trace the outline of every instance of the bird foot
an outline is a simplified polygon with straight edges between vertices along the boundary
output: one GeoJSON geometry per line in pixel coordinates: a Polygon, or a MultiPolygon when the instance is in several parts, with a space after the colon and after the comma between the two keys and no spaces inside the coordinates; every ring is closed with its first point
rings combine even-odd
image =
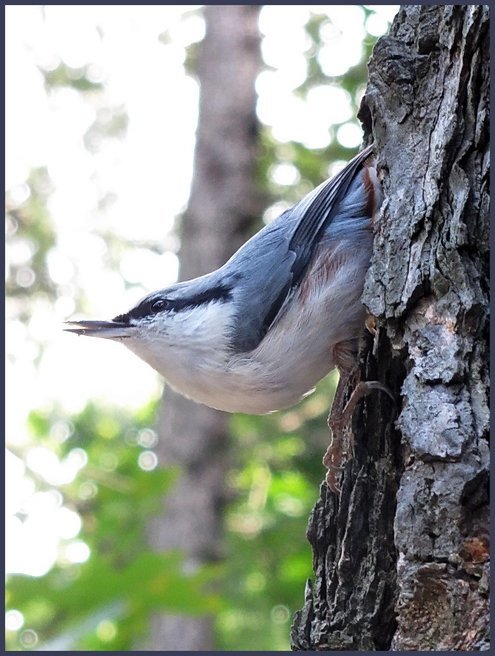
{"type": "Polygon", "coordinates": [[[332,435],[332,440],[322,460],[323,464],[327,469],[326,482],[330,490],[334,493],[339,493],[340,489],[336,481],[338,472],[343,470],[342,464],[344,457],[352,458],[354,454],[354,438],[351,425],[352,416],[357,403],[375,389],[385,392],[396,405],[393,396],[389,389],[378,381],[362,381],[358,382],[345,406],[341,411],[344,392],[355,371],[348,375],[339,382],[333,405],[327,422],[332,435]]]}
{"type": "Polygon", "coordinates": [[[377,332],[376,327],[376,317],[370,314],[368,314],[366,319],[365,322],[365,326],[368,331],[369,332],[374,336],[375,336],[377,332]]]}

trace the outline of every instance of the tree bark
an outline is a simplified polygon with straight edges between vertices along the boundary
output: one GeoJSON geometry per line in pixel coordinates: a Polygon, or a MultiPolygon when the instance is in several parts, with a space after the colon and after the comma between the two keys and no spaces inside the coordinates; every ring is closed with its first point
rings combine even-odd
{"type": "MultiPolygon", "coordinates": [[[[253,229],[254,219],[260,215],[261,200],[255,184],[257,133],[255,82],[260,66],[260,50],[258,24],[259,6],[205,6],[206,33],[199,59],[200,104],[193,178],[189,204],[181,223],[180,275],[183,280],[195,277],[220,267],[242,243],[253,229]]],[[[152,546],[158,550],[178,549],[186,556],[185,567],[192,569],[222,557],[222,510],[225,496],[224,476],[229,460],[227,438],[227,415],[190,401],[167,388],[164,393],[159,424],[159,461],[162,466],[180,465],[181,475],[175,489],[164,498],[163,513],[152,522],[149,533],[152,546]]],[[[211,617],[193,617],[182,615],[160,615],[153,618],[150,650],[214,650],[213,621],[211,617]]]]}
{"type": "Polygon", "coordinates": [[[389,35],[377,41],[369,67],[369,83],[360,113],[367,134],[374,133],[385,196],[363,299],[370,312],[377,318],[377,334],[365,336],[360,358],[362,379],[383,381],[393,392],[398,404],[395,412],[384,394],[374,393],[361,402],[354,415],[355,454],[343,470],[340,496],[331,494],[324,485],[309,522],[308,537],[313,549],[315,582],[307,585],[303,609],[296,614],[291,634],[294,650],[350,649],[357,650],[487,650],[489,645],[488,574],[489,558],[488,453],[488,293],[489,75],[488,6],[477,5],[404,6],[395,19],[389,35]]]}

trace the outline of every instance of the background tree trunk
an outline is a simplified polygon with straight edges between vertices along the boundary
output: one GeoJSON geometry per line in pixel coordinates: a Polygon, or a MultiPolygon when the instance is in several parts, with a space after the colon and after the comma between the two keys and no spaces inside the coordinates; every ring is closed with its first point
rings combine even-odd
{"type": "Polygon", "coordinates": [[[399,405],[395,412],[384,394],[373,393],[362,402],[354,415],[355,454],[343,472],[340,497],[329,493],[324,485],[307,527],[314,554],[315,583],[307,586],[304,608],[296,614],[292,631],[293,649],[487,650],[489,623],[488,598],[488,427],[488,264],[489,90],[488,7],[480,5],[404,6],[394,21],[389,35],[377,41],[369,69],[369,84],[360,114],[368,134],[374,133],[386,198],[375,240],[374,252],[363,299],[377,321],[377,335],[366,337],[361,353],[362,378],[382,380],[395,394],[399,405]]]}
{"type": "MultiPolygon", "coordinates": [[[[257,131],[255,82],[260,66],[258,22],[259,6],[205,6],[206,34],[199,56],[200,105],[193,179],[189,204],[181,224],[180,279],[189,279],[213,270],[223,264],[253,230],[254,218],[260,215],[261,201],[255,185],[257,131]]],[[[178,549],[186,555],[186,566],[193,569],[202,564],[222,557],[222,512],[225,494],[224,476],[228,463],[227,424],[228,415],[191,402],[166,388],[159,423],[159,459],[162,466],[179,465],[182,473],[177,485],[165,498],[162,513],[150,527],[150,542],[157,550],[178,549]]],[[[212,618],[161,615],[153,619],[150,650],[214,650],[212,618]]]]}

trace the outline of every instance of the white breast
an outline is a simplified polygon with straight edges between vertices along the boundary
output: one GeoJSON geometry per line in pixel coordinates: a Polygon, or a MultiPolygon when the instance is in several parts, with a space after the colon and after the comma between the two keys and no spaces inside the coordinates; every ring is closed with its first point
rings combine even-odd
{"type": "Polygon", "coordinates": [[[365,248],[362,257],[353,253],[350,260],[343,262],[344,251],[336,246],[330,254],[327,247],[316,257],[311,270],[285,312],[272,327],[257,348],[249,353],[234,354],[225,348],[225,339],[232,317],[224,304],[211,303],[205,312],[189,315],[185,311],[162,330],[161,334],[146,333],[123,343],[165,377],[170,386],[189,398],[214,408],[230,412],[242,412],[250,414],[262,414],[294,405],[334,368],[333,349],[336,344],[358,336],[364,324],[365,311],[360,302],[364,277],[369,258],[365,248]]]}

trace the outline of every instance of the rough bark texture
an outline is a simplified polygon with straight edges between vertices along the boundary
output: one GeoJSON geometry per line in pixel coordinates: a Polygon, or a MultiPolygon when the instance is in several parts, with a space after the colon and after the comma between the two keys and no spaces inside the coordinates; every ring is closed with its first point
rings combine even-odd
{"type": "MultiPolygon", "coordinates": [[[[188,208],[181,222],[180,274],[183,280],[201,275],[222,265],[246,238],[247,232],[253,228],[254,217],[260,216],[260,200],[255,185],[257,129],[255,109],[255,80],[260,66],[259,37],[257,23],[259,6],[207,6],[205,10],[206,32],[199,59],[200,106],[193,180],[188,208]]],[[[225,495],[224,476],[228,464],[227,415],[192,402],[166,388],[159,423],[159,459],[162,466],[179,465],[182,474],[176,488],[164,498],[163,511],[149,529],[151,545],[159,550],[178,549],[186,555],[186,567],[190,569],[222,557],[222,509],[225,495]]],[[[154,618],[149,650],[214,650],[212,618],[161,615],[154,618]]]]}
{"type": "Polygon", "coordinates": [[[489,78],[488,7],[479,5],[405,6],[396,17],[389,35],[378,40],[369,68],[369,84],[360,114],[368,134],[374,133],[386,197],[363,298],[371,313],[377,317],[377,335],[367,337],[361,353],[362,377],[382,380],[396,395],[398,408],[393,412],[385,395],[371,394],[360,405],[353,422],[356,445],[355,456],[344,468],[340,496],[331,495],[324,486],[309,522],[308,536],[314,551],[315,584],[307,586],[304,608],[296,614],[292,634],[293,649],[488,650],[489,630],[488,589],[488,428],[488,290],[489,78]]]}

